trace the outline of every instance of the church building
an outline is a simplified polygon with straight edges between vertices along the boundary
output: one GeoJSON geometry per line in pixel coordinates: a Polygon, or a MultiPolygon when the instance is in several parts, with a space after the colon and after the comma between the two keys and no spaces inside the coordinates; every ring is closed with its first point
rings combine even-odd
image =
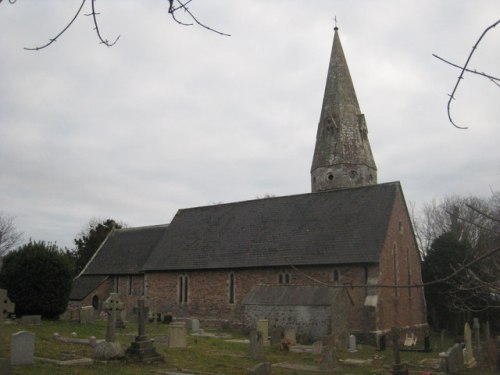
{"type": "Polygon", "coordinates": [[[400,182],[377,183],[377,170],[368,139],[366,120],[360,108],[336,27],[311,169],[311,193],[252,200],[179,210],[170,224],[113,230],[74,282],[71,298],[73,306],[93,305],[99,311],[110,292],[118,292],[130,313],[137,304],[138,298],[144,297],[150,312],[177,318],[197,317],[205,325],[226,324],[232,326],[252,326],[254,318],[264,318],[253,313],[266,311],[270,326],[293,324],[303,327],[306,323],[289,308],[286,322],[280,322],[278,315],[273,315],[273,301],[284,306],[303,304],[301,311],[311,311],[307,319],[327,320],[327,331],[337,323],[333,307],[345,306],[349,311],[346,322],[349,332],[371,338],[380,336],[395,326],[421,336],[427,329],[423,288],[411,286],[421,283],[420,257],[400,182]]]}

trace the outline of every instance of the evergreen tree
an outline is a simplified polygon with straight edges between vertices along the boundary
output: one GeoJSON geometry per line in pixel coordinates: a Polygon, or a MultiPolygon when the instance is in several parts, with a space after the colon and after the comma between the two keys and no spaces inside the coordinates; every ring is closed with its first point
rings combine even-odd
{"type": "Polygon", "coordinates": [[[123,227],[123,223],[119,223],[112,219],[108,219],[101,221],[92,218],[87,226],[74,241],[76,248],[76,274],[78,274],[85,266],[106,238],[109,233],[114,229],[119,229],[123,227]]]}
{"type": "Polygon", "coordinates": [[[56,318],[66,310],[71,289],[72,277],[69,264],[63,253],[59,251],[56,245],[48,244],[42,241],[37,242],[31,241],[16,250],[8,253],[3,259],[3,266],[0,273],[0,283],[8,292],[10,298],[16,305],[16,315],[41,315],[45,318],[52,319],[56,318]]]}

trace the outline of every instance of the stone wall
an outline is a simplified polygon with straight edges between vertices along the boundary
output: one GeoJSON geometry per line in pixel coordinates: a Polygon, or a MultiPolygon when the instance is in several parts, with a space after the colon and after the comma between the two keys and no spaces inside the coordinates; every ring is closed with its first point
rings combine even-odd
{"type": "Polygon", "coordinates": [[[262,319],[266,319],[269,323],[269,327],[279,327],[283,328],[292,327],[297,330],[297,335],[302,335],[313,341],[321,340],[325,336],[330,334],[331,328],[330,306],[275,306],[247,305],[244,310],[244,320],[248,323],[247,327],[255,329],[255,321],[262,319]]]}

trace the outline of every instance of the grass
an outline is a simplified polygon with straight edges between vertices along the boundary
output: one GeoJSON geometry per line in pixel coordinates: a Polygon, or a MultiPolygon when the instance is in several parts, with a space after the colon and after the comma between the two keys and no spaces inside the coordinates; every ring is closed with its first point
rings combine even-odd
{"type": "MultiPolygon", "coordinates": [[[[135,364],[124,361],[115,363],[95,363],[90,366],[66,366],[37,362],[31,366],[17,366],[13,368],[13,374],[18,375],[119,375],[160,374],[168,370],[174,371],[187,370],[200,373],[238,375],[247,373],[247,369],[254,367],[259,361],[248,358],[248,344],[236,343],[229,343],[217,338],[188,336],[188,348],[168,348],[164,345],[154,345],[158,352],[164,356],[166,362],[158,364],[135,364]]],[[[60,360],[87,357],[93,358],[94,349],[86,345],[62,343],[53,339],[53,333],[57,332],[63,337],[70,337],[72,332],[76,332],[79,338],[86,338],[93,336],[104,339],[106,328],[106,322],[83,325],[76,323],[43,321],[42,325],[26,327],[14,324],[5,326],[4,355],[9,355],[11,334],[23,330],[35,333],[35,356],[60,360]]],[[[338,358],[365,359],[376,358],[371,367],[363,367],[343,365],[335,370],[335,374],[353,375],[370,374],[376,375],[389,374],[392,361],[392,351],[376,352],[374,347],[363,345],[357,353],[338,352],[338,358]]],[[[267,360],[273,363],[290,363],[311,366],[319,366],[319,357],[310,353],[294,353],[281,351],[276,348],[265,347],[265,353],[267,360]]],[[[118,330],[117,338],[125,349],[129,346],[137,332],[137,325],[128,323],[126,328],[118,330]]],[[[401,352],[402,362],[417,363],[424,358],[437,358],[437,349],[432,353],[401,352]]],[[[273,374],[280,375],[315,374],[307,371],[273,368],[273,374]]],[[[470,375],[492,375],[496,372],[485,369],[468,369],[463,374],[470,375]]],[[[167,325],[159,324],[156,335],[167,335],[167,325]]],[[[232,338],[244,338],[240,333],[231,332],[232,338]]],[[[146,331],[151,337],[153,330],[152,325],[148,325],[146,331]]],[[[441,338],[437,338],[433,341],[439,346],[441,338]]],[[[448,338],[444,345],[448,346],[452,343],[448,338]]]]}

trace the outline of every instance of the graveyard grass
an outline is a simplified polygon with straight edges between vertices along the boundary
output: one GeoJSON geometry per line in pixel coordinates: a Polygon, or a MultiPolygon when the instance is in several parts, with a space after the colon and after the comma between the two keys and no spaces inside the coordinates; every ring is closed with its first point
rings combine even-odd
{"type": "MultiPolygon", "coordinates": [[[[164,356],[166,362],[155,364],[135,364],[124,361],[112,363],[100,363],[95,361],[93,365],[81,366],[63,366],[39,362],[35,358],[35,364],[31,366],[13,366],[13,375],[56,375],[60,374],[83,375],[115,375],[160,374],[170,371],[192,370],[197,373],[239,375],[243,374],[260,362],[248,357],[249,345],[244,343],[230,343],[218,338],[188,336],[188,348],[169,348],[160,344],[154,345],[158,352],[164,356]]],[[[93,335],[102,340],[105,336],[106,326],[105,321],[82,325],[76,323],[43,321],[41,326],[25,326],[14,324],[5,324],[4,355],[9,355],[11,334],[23,330],[35,333],[35,357],[40,357],[58,360],[67,360],[85,357],[93,358],[94,349],[87,345],[73,344],[56,341],[52,337],[54,332],[58,332],[62,337],[71,337],[71,332],[76,332],[78,338],[88,338],[93,335]]],[[[370,366],[356,366],[340,365],[335,374],[359,375],[364,374],[381,375],[390,373],[389,368],[383,366],[392,364],[392,350],[377,353],[374,347],[363,345],[357,353],[339,352],[338,358],[343,359],[347,358],[360,359],[377,358],[370,366]]],[[[273,363],[289,363],[312,366],[319,366],[319,356],[308,353],[294,353],[281,351],[277,349],[266,347],[265,352],[267,360],[273,363]]],[[[401,352],[403,362],[417,363],[424,358],[437,358],[441,339],[436,336],[433,341],[434,352],[430,353],[401,352]]],[[[126,328],[117,330],[117,338],[124,349],[128,348],[137,333],[137,325],[128,323],[126,328]]],[[[273,368],[273,374],[315,374],[308,371],[273,368]]],[[[495,371],[483,369],[467,369],[463,374],[470,375],[494,375],[495,371]]],[[[167,335],[167,325],[158,324],[157,335],[167,335]]],[[[245,338],[238,332],[220,332],[231,335],[231,338],[245,338]]],[[[152,337],[153,324],[146,324],[146,333],[152,337]]],[[[449,347],[453,343],[449,338],[444,346],[449,347]]]]}

